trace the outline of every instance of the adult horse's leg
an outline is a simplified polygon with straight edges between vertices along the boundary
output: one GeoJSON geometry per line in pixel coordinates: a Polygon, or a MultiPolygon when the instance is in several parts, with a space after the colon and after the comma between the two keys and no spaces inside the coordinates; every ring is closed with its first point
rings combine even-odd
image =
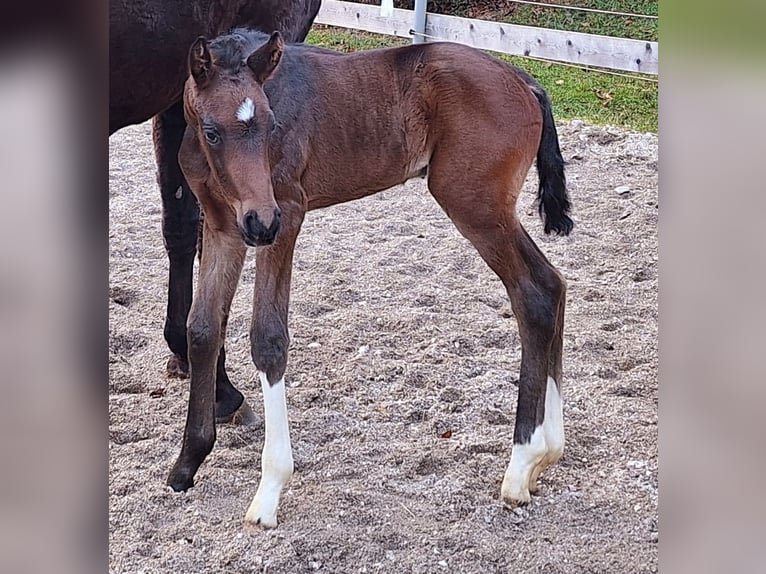
{"type": "Polygon", "coordinates": [[[304,217],[304,208],[296,203],[280,202],[282,225],[274,245],[257,249],[253,315],[251,330],[251,353],[258,371],[264,398],[265,435],[261,464],[262,473],[257,492],[248,509],[245,519],[246,523],[272,528],[277,526],[277,510],[281,492],[293,474],[293,464],[286,404],[284,374],[286,369],[289,338],[287,321],[293,253],[297,236],[304,217]]]}
{"type": "Polygon", "coordinates": [[[198,468],[212,449],[215,441],[215,381],[217,361],[225,334],[226,320],[239,279],[245,258],[246,248],[235,225],[231,225],[231,232],[213,231],[206,222],[203,231],[205,246],[201,261],[198,287],[189,316],[188,339],[190,366],[190,390],[188,411],[181,452],[168,478],[168,484],[176,491],[185,490],[193,486],[193,478],[198,468]]]}
{"type": "Polygon", "coordinates": [[[153,119],[154,145],[163,210],[162,228],[165,245],[169,260],[168,302],[164,330],[164,335],[172,354],[167,365],[167,376],[185,378],[189,375],[186,323],[192,300],[192,279],[194,259],[197,252],[199,217],[198,203],[185,180],[178,164],[178,153],[186,125],[180,101],[153,119]]]}
{"type": "MultiPolygon", "coordinates": [[[[167,374],[171,377],[187,378],[189,373],[186,325],[192,299],[193,266],[199,240],[200,214],[198,204],[182,174],[178,162],[178,153],[186,125],[181,101],[153,119],[154,144],[163,209],[162,230],[169,263],[168,298],[164,335],[172,354],[167,364],[167,374]]],[[[217,362],[216,375],[216,422],[250,423],[254,418],[241,392],[230,382],[225,369],[225,352],[222,346],[217,362]]]]}
{"type": "Polygon", "coordinates": [[[230,381],[225,369],[225,346],[222,344],[218,357],[216,369],[216,403],[215,407],[216,419],[216,423],[226,423],[230,422],[234,424],[246,425],[251,424],[256,420],[256,417],[243,395],[230,381]]]}
{"type": "MultiPolygon", "coordinates": [[[[487,166],[478,173],[501,174],[509,171],[518,175],[506,177],[506,181],[468,180],[456,162],[434,160],[429,167],[429,189],[463,235],[472,242],[482,257],[501,279],[508,293],[518,323],[522,347],[518,402],[511,459],[505,474],[501,491],[502,499],[512,505],[529,503],[531,493],[537,489],[537,477],[546,467],[560,458],[564,448],[564,436],[560,393],[562,340],[565,282],[523,229],[514,212],[516,197],[523,181],[519,165],[499,166],[487,166]]],[[[486,154],[485,158],[494,158],[495,154],[486,154]]]]}

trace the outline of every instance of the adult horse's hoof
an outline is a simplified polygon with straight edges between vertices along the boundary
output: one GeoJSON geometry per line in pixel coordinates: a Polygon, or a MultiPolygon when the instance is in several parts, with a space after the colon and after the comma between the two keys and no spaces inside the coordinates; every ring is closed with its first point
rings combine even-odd
{"type": "Polygon", "coordinates": [[[247,402],[248,401],[243,400],[239,408],[229,415],[220,416],[216,415],[216,423],[218,424],[231,423],[232,425],[243,426],[254,426],[259,420],[247,402]]]}
{"type": "Polygon", "coordinates": [[[184,462],[179,458],[174,465],[168,476],[166,484],[176,492],[185,491],[194,486],[194,476],[199,465],[200,464],[195,465],[184,462]]]}
{"type": "Polygon", "coordinates": [[[183,472],[179,472],[174,468],[171,472],[167,480],[167,484],[173,491],[178,492],[185,491],[194,486],[193,476],[191,476],[187,473],[183,472]]]}
{"type": "Polygon", "coordinates": [[[176,353],[169,358],[166,369],[166,376],[169,378],[174,378],[185,379],[189,377],[189,366],[188,361],[176,353]]]}

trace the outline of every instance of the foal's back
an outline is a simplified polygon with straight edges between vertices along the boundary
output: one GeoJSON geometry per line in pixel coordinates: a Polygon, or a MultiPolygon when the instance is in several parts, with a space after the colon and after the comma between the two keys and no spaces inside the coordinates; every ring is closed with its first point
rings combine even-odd
{"type": "Polygon", "coordinates": [[[437,155],[455,154],[454,161],[466,163],[466,169],[477,169],[483,155],[514,155],[529,168],[540,140],[542,117],[539,105],[526,81],[510,66],[473,48],[451,43],[434,43],[340,55],[296,46],[294,54],[288,50],[270,98],[278,118],[285,98],[297,92],[292,86],[301,81],[304,89],[296,90],[304,101],[285,104],[300,115],[297,129],[288,136],[301,138],[310,160],[302,180],[312,209],[365,196],[398,184],[418,174],[437,155]]]}

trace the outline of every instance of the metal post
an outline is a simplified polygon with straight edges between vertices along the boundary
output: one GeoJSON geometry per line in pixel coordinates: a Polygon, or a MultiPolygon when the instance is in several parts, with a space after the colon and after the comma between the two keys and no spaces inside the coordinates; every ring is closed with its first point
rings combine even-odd
{"type": "Polygon", "coordinates": [[[411,34],[413,34],[413,44],[422,43],[426,42],[426,38],[421,34],[425,34],[426,14],[427,0],[415,0],[413,30],[411,30],[411,34]]]}

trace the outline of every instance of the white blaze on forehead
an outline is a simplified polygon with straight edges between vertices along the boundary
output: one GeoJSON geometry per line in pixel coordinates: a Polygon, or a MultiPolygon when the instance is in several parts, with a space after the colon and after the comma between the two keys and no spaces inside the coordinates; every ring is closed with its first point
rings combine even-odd
{"type": "Polygon", "coordinates": [[[252,99],[248,97],[242,103],[238,108],[236,116],[239,121],[246,122],[250,120],[254,117],[255,108],[252,99]]]}

